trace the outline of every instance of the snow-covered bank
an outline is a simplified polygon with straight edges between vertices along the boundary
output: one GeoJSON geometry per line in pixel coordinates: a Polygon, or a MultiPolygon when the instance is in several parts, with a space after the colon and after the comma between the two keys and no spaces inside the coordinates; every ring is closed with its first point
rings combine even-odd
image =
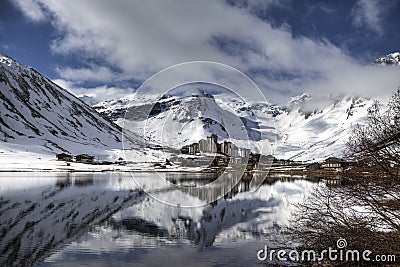
{"type": "MultiPolygon", "coordinates": [[[[144,156],[138,153],[137,162],[123,165],[117,163],[109,164],[87,164],[76,162],[57,161],[56,155],[45,151],[39,153],[30,150],[34,147],[30,147],[24,151],[20,145],[12,145],[12,147],[7,147],[0,145],[0,172],[44,172],[48,171],[53,172],[122,172],[139,171],[143,172],[150,171],[157,171],[168,172],[172,171],[187,172],[198,172],[202,170],[202,168],[196,167],[190,167],[168,166],[164,169],[160,169],[154,166],[154,162],[159,158],[149,155],[144,156]]],[[[107,158],[100,158],[101,160],[116,159],[123,154],[123,150],[112,150],[108,151],[105,151],[107,158]]]]}

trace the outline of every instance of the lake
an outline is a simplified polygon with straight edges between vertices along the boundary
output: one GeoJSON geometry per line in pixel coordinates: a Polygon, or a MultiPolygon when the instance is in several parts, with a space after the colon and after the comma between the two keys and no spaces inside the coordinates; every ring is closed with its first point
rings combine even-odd
{"type": "Polygon", "coordinates": [[[270,247],[286,247],[291,245],[284,234],[284,227],[288,224],[295,204],[308,195],[319,184],[310,180],[276,177],[270,177],[256,190],[251,190],[250,179],[239,179],[230,192],[224,191],[224,197],[207,204],[210,196],[207,192],[194,192],[191,188],[217,179],[212,174],[164,173],[133,173],[135,179],[128,173],[0,173],[0,266],[75,266],[79,265],[96,266],[180,266],[259,266],[260,262],[257,258],[257,252],[266,245],[270,247]],[[145,187],[143,191],[138,185],[138,183],[145,187]],[[177,189],[176,185],[181,185],[181,190],[177,189]]]}

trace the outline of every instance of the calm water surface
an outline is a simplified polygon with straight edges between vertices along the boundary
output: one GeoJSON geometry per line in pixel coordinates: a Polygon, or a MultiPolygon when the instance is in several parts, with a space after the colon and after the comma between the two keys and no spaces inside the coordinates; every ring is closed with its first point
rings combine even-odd
{"type": "Polygon", "coordinates": [[[216,179],[210,174],[194,174],[172,173],[159,175],[154,173],[135,173],[135,179],[146,182],[145,191],[150,191],[154,198],[140,190],[130,174],[104,173],[0,173],[0,266],[151,266],[234,266],[261,266],[256,253],[266,245],[270,247],[286,247],[289,241],[282,236],[282,229],[287,223],[294,208],[293,204],[302,200],[317,184],[310,181],[298,179],[270,178],[255,192],[249,192],[250,179],[242,180],[229,192],[224,192],[226,197],[207,205],[207,192],[195,193],[170,187],[171,183],[188,187],[216,179]],[[156,199],[171,199],[177,206],[165,204],[156,199]],[[185,206],[197,206],[192,209],[185,206]]]}

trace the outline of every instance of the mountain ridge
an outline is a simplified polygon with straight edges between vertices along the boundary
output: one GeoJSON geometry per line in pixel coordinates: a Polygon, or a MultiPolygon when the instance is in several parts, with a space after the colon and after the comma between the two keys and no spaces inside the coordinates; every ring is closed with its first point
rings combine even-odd
{"type": "MultiPolygon", "coordinates": [[[[286,106],[280,106],[268,103],[247,103],[225,95],[214,95],[215,102],[222,110],[228,110],[243,121],[249,121],[251,125],[245,125],[247,132],[261,132],[266,139],[275,145],[275,156],[279,158],[307,161],[320,160],[330,156],[343,157],[346,143],[355,124],[363,124],[367,115],[367,110],[374,100],[366,98],[346,96],[326,97],[324,105],[315,109],[312,97],[306,94],[302,94],[297,97],[292,98],[286,106]]],[[[212,133],[217,133],[221,141],[230,139],[222,132],[202,131],[207,127],[207,123],[199,121],[198,112],[192,112],[197,108],[193,105],[189,110],[186,106],[179,107],[165,105],[166,101],[170,103],[181,101],[178,96],[171,96],[156,101],[153,96],[139,96],[131,95],[118,100],[102,102],[93,106],[97,111],[113,118],[116,123],[122,126],[124,122],[124,112],[130,104],[130,109],[135,108],[140,111],[144,105],[152,105],[163,108],[157,108],[157,114],[144,118],[136,118],[136,125],[140,130],[141,124],[145,119],[155,130],[161,121],[168,120],[166,124],[170,126],[179,121],[176,114],[186,114],[193,130],[185,133],[181,130],[178,138],[186,140],[179,145],[186,145],[200,140],[212,133]],[[169,118],[169,113],[174,114],[175,120],[169,118]]],[[[158,144],[161,139],[166,143],[176,143],[173,133],[179,132],[178,127],[171,127],[172,135],[157,139],[157,131],[151,136],[146,137],[158,144]]],[[[257,142],[258,138],[251,138],[252,141],[257,142]]],[[[187,102],[193,101],[189,95],[187,102]]],[[[150,114],[141,114],[145,116],[150,114]]]]}
{"type": "Polygon", "coordinates": [[[36,144],[48,153],[57,153],[61,152],[74,153],[94,152],[98,154],[105,150],[120,147],[121,129],[108,119],[96,112],[89,106],[66,90],[55,84],[34,69],[20,63],[6,55],[0,54],[0,116],[0,128],[3,144],[10,143],[23,145],[30,144],[36,144]]]}

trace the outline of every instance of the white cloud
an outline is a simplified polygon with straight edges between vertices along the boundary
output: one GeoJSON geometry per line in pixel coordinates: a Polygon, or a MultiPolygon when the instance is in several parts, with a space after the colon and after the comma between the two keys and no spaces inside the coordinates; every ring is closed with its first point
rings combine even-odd
{"type": "Polygon", "coordinates": [[[24,13],[24,15],[30,19],[35,22],[41,21],[45,19],[45,15],[43,10],[39,2],[40,1],[32,0],[16,0],[11,2],[24,13]]]}
{"type": "Polygon", "coordinates": [[[75,83],[67,80],[61,79],[54,79],[53,82],[78,97],[84,97],[84,96],[92,98],[91,103],[94,104],[103,101],[107,100],[120,98],[133,93],[135,91],[131,88],[122,88],[109,86],[105,85],[94,87],[86,88],[88,87],[81,87],[75,83]]]}
{"type": "MultiPolygon", "coordinates": [[[[52,14],[53,24],[58,29],[59,35],[51,44],[52,52],[81,58],[82,62],[99,61],[120,70],[119,78],[145,79],[163,68],[182,62],[197,60],[210,60],[232,65],[255,79],[269,99],[280,101],[284,98],[306,91],[316,94],[333,94],[344,91],[369,96],[391,92],[400,84],[400,74],[394,70],[384,72],[378,67],[362,66],[341,50],[326,40],[318,41],[303,37],[294,38],[289,27],[274,28],[269,23],[258,18],[251,12],[260,1],[250,1],[249,8],[231,6],[222,1],[133,1],[83,0],[78,3],[71,1],[51,1],[39,0],[43,8],[52,14]]],[[[65,67],[59,71],[62,78],[75,80],[84,79],[95,79],[101,71],[112,80],[117,76],[99,68],[82,69],[82,75],[79,70],[65,67]]],[[[380,17],[368,8],[363,6],[368,22],[380,17]]]]}
{"type": "Polygon", "coordinates": [[[382,13],[385,8],[384,4],[388,1],[374,0],[358,0],[352,10],[353,20],[353,24],[358,27],[362,28],[364,27],[377,34],[380,36],[384,33],[381,25],[382,13]]]}
{"type": "Polygon", "coordinates": [[[57,68],[56,70],[63,79],[74,81],[89,81],[104,82],[111,81],[113,78],[113,74],[109,68],[102,66],[93,66],[90,68],[72,68],[68,67],[62,68],[57,68]]]}

